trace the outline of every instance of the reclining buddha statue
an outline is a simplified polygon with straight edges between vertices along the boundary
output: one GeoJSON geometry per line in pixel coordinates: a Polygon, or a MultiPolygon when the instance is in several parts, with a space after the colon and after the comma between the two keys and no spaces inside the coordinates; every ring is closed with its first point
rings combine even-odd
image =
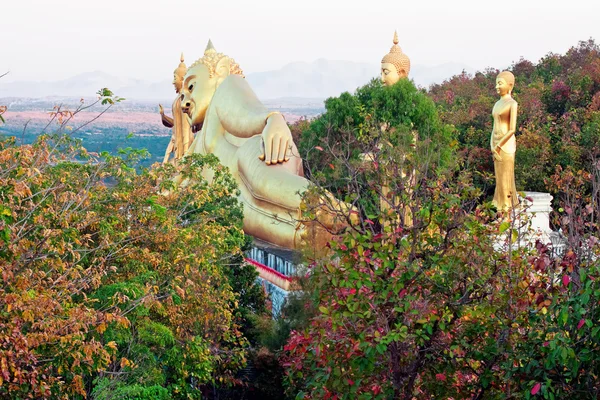
{"type": "MultiPolygon", "coordinates": [[[[307,226],[299,222],[301,218],[300,206],[303,192],[311,185],[303,175],[302,161],[287,124],[280,112],[271,112],[262,104],[248,84],[239,65],[230,57],[216,51],[210,40],[203,56],[189,67],[185,76],[181,93],[182,110],[187,115],[193,131],[197,133],[187,153],[213,154],[219,158],[221,164],[227,167],[238,184],[240,192],[238,198],[243,205],[244,215],[243,229],[246,233],[269,243],[292,249],[298,248],[306,233],[307,226]]],[[[204,171],[205,178],[210,181],[212,170],[204,171]]],[[[326,228],[333,227],[332,218],[324,218],[331,225],[326,228]]]]}

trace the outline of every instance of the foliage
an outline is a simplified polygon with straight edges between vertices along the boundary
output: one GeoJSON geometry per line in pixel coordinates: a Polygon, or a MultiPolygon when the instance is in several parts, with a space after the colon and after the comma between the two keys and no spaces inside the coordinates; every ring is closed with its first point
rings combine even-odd
{"type": "Polygon", "coordinates": [[[224,272],[232,257],[239,257],[245,239],[241,229],[242,213],[234,196],[236,189],[233,179],[214,157],[188,157],[178,172],[171,166],[159,167],[139,173],[129,165],[144,153],[126,149],[118,156],[88,154],[79,144],[63,136],[42,136],[35,144],[16,146],[14,140],[4,140],[0,145],[0,264],[3,280],[0,289],[0,348],[1,374],[0,397],[23,398],[81,398],[93,393],[94,397],[200,398],[202,389],[234,383],[236,371],[245,364],[244,348],[246,343],[234,320],[236,297],[224,272]],[[201,178],[202,168],[213,168],[216,177],[210,184],[201,178]],[[170,178],[176,171],[189,183],[177,189],[170,178]]]}
{"type": "Polygon", "coordinates": [[[507,344],[505,337],[516,309],[509,303],[509,295],[519,291],[508,272],[511,258],[498,256],[494,249],[494,239],[500,228],[499,224],[490,224],[493,215],[488,208],[480,207],[471,214],[478,192],[472,189],[468,176],[458,175],[447,169],[435,172],[424,157],[411,164],[412,176],[391,166],[406,166],[406,153],[395,147],[385,151],[361,183],[382,196],[386,189],[398,196],[383,200],[377,213],[364,219],[332,244],[334,255],[315,264],[312,277],[317,291],[318,314],[306,330],[292,332],[283,360],[291,390],[298,391],[297,398],[425,398],[429,396],[467,398],[501,393],[498,382],[493,389],[489,371],[497,367],[507,344]],[[479,335],[488,336],[487,340],[470,342],[479,335]],[[408,189],[410,181],[417,183],[408,189]]]}
{"type": "MultiPolygon", "coordinates": [[[[495,100],[482,94],[473,105],[470,90],[483,90],[483,83],[495,77],[496,70],[470,78],[465,75],[454,78],[465,97],[447,93],[453,112],[442,109],[442,119],[453,119],[462,142],[471,141],[472,147],[460,153],[441,123],[429,132],[433,140],[413,141],[405,124],[389,130],[388,116],[371,123],[368,114],[346,112],[344,134],[336,137],[337,142],[326,141],[341,130],[330,130],[324,145],[312,144],[333,165],[326,173],[329,179],[320,181],[314,172],[315,182],[345,182],[337,187],[323,185],[307,195],[306,218],[315,218],[323,207],[324,189],[333,187],[355,206],[345,217],[350,227],[330,243],[333,255],[314,261],[311,279],[315,289],[314,303],[306,302],[318,310],[307,326],[293,331],[282,356],[289,393],[297,398],[351,399],[424,398],[483,399],[523,398],[597,398],[600,373],[598,311],[600,292],[598,285],[598,211],[600,207],[600,168],[595,117],[590,115],[574,147],[561,153],[575,166],[548,173],[548,165],[536,170],[533,164],[527,173],[555,193],[560,206],[555,225],[561,227],[565,249],[540,242],[533,248],[524,211],[495,214],[490,204],[480,202],[487,180],[486,172],[472,166],[481,160],[487,137],[480,144],[475,129],[483,130],[488,123],[477,110],[486,110],[486,120],[495,100]],[[379,137],[375,142],[363,138],[379,137]]],[[[528,124],[528,155],[541,162],[554,156],[554,138],[528,124]]],[[[549,61],[538,68],[523,61],[515,69],[515,74],[543,80],[560,71],[549,61]],[[544,67],[551,71],[541,78],[544,67]]],[[[341,96],[338,115],[359,103],[353,97],[341,96]]],[[[535,119],[535,97],[542,98],[542,91],[531,91],[531,105],[523,108],[535,119]]],[[[565,107],[580,104],[570,98],[565,107]]]]}
{"type": "MultiPolygon", "coordinates": [[[[588,160],[587,153],[594,141],[589,138],[598,136],[598,113],[600,109],[600,50],[595,42],[590,39],[569,50],[565,55],[549,54],[535,64],[523,59],[515,63],[509,69],[515,74],[516,82],[513,94],[519,104],[516,163],[516,179],[518,188],[534,191],[548,191],[545,181],[553,174],[555,165],[582,168],[588,160]]],[[[439,85],[432,85],[429,92],[439,109],[444,122],[454,125],[459,132],[460,146],[467,152],[471,170],[478,173],[475,182],[488,196],[492,196],[493,186],[490,181],[493,165],[489,144],[489,139],[492,127],[491,110],[497,98],[494,81],[499,70],[489,69],[471,76],[465,73],[458,75],[439,85]]]]}
{"type": "MultiPolygon", "coordinates": [[[[234,303],[236,323],[240,326],[241,331],[251,344],[255,344],[257,341],[256,322],[262,318],[269,318],[270,314],[267,309],[266,304],[266,295],[262,286],[257,283],[258,272],[255,267],[245,262],[242,253],[230,259],[228,267],[223,270],[233,290],[237,295],[234,303]]],[[[248,236],[246,242],[242,247],[242,251],[246,250],[250,244],[250,239],[248,236]]]]}
{"type": "MultiPolygon", "coordinates": [[[[416,158],[424,157],[439,166],[450,163],[452,150],[454,133],[451,127],[442,124],[438,116],[434,103],[410,81],[404,79],[390,87],[384,87],[378,80],[374,80],[358,89],[355,94],[344,93],[336,98],[330,98],[325,101],[326,112],[308,125],[304,121],[296,128],[305,128],[300,134],[299,150],[305,161],[308,172],[314,182],[321,186],[326,187],[337,197],[362,208],[367,213],[373,211],[373,204],[379,202],[367,188],[363,190],[351,186],[364,181],[355,179],[357,174],[364,174],[365,159],[381,152],[384,147],[398,146],[416,158]]],[[[400,160],[401,164],[405,164],[406,160],[400,160]]],[[[434,170],[436,165],[429,165],[434,170]]]]}
{"type": "Polygon", "coordinates": [[[600,200],[598,189],[600,185],[600,164],[590,162],[585,170],[576,171],[572,168],[563,169],[558,167],[548,184],[559,196],[559,210],[556,223],[564,234],[565,250],[558,255],[551,247],[537,243],[538,254],[530,260],[534,270],[528,277],[527,283],[532,303],[528,314],[522,321],[515,321],[522,327],[519,331],[520,340],[516,341],[513,355],[505,367],[508,372],[508,378],[520,383],[519,388],[527,395],[529,388],[536,388],[543,398],[556,399],[571,397],[583,399],[594,399],[600,397],[600,358],[598,350],[600,345],[600,311],[598,307],[600,300],[600,248],[598,239],[600,200]]]}

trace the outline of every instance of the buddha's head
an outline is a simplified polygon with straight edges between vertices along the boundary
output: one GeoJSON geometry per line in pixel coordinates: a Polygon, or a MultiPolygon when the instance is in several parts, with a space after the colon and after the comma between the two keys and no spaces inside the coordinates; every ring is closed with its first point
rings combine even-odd
{"type": "Polygon", "coordinates": [[[499,95],[503,96],[507,94],[511,94],[514,87],[515,82],[515,78],[513,74],[509,71],[504,71],[499,73],[496,79],[496,90],[499,95]]]}
{"type": "Polygon", "coordinates": [[[226,77],[233,74],[241,75],[243,78],[243,73],[238,64],[231,58],[221,53],[217,53],[209,39],[204,55],[190,66],[184,78],[183,87],[181,92],[182,106],[182,110],[187,114],[191,126],[196,128],[202,125],[208,107],[217,88],[226,77]]]}
{"type": "Polygon", "coordinates": [[[410,71],[410,60],[407,55],[403,53],[401,49],[398,45],[398,39],[397,32],[394,32],[393,45],[388,54],[384,56],[381,62],[381,77],[382,81],[385,86],[390,86],[402,79],[407,78],[410,71]]]}
{"type": "Polygon", "coordinates": [[[184,57],[183,53],[181,53],[179,66],[174,70],[173,75],[173,80],[172,82],[175,88],[176,92],[176,93],[180,93],[182,88],[183,82],[184,77],[187,71],[187,68],[184,62],[184,57]]]}

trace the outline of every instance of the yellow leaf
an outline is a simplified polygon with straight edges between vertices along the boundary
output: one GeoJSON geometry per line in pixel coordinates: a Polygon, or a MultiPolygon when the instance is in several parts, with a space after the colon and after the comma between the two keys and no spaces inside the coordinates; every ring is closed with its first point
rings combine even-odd
{"type": "Polygon", "coordinates": [[[31,310],[27,310],[23,312],[22,316],[24,321],[28,321],[33,323],[34,322],[33,313],[31,310]]]}

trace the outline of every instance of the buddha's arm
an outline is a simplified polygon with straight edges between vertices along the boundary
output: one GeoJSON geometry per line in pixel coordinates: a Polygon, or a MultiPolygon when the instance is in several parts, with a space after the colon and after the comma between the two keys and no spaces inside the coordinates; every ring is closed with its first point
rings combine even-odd
{"type": "Polygon", "coordinates": [[[170,128],[171,128],[175,125],[174,124],[173,118],[171,118],[163,114],[161,114],[162,123],[165,127],[170,128]]]}
{"type": "Polygon", "coordinates": [[[515,101],[511,106],[510,113],[509,129],[507,133],[502,138],[498,144],[498,147],[502,148],[511,137],[515,134],[516,130],[517,113],[518,105],[515,101]]]}
{"type": "Polygon", "coordinates": [[[163,164],[167,163],[170,156],[173,151],[174,147],[174,142],[173,138],[172,138],[169,143],[167,148],[165,154],[163,161],[163,164]]]}
{"type": "Polygon", "coordinates": [[[236,75],[231,75],[224,80],[218,88],[212,100],[212,104],[215,108],[220,121],[225,130],[232,135],[243,138],[247,138],[261,134],[266,124],[266,119],[269,113],[267,109],[259,100],[247,82],[243,77],[236,75]]]}

